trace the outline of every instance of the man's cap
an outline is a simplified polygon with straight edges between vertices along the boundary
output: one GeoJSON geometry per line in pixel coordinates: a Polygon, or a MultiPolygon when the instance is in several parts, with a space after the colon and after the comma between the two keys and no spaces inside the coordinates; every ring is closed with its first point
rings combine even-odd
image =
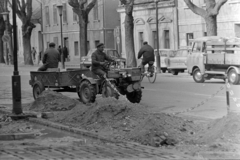
{"type": "Polygon", "coordinates": [[[55,43],[51,42],[50,44],[49,42],[49,48],[51,46],[55,46],[55,43]]]}
{"type": "Polygon", "coordinates": [[[149,43],[146,41],[143,42],[144,46],[145,45],[149,43]]]}
{"type": "Polygon", "coordinates": [[[97,48],[98,48],[104,45],[103,43],[99,43],[97,46],[97,48]]]}

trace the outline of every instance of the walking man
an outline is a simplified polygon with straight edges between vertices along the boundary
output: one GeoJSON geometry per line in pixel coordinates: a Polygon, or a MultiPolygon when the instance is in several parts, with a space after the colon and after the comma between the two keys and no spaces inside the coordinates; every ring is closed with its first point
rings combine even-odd
{"type": "Polygon", "coordinates": [[[32,54],[33,60],[35,63],[36,57],[36,51],[34,47],[32,47],[32,54]]]}

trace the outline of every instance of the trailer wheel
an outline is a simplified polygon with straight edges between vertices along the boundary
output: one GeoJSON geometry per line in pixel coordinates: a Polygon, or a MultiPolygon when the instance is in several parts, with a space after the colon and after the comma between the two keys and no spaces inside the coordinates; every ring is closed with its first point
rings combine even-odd
{"type": "MultiPolygon", "coordinates": [[[[103,85],[102,90],[102,97],[104,98],[109,97],[113,97],[117,99],[119,98],[119,94],[110,86],[110,83],[109,85],[106,81],[103,85]]],[[[114,88],[117,89],[115,83],[111,83],[114,88]]]]}
{"type": "Polygon", "coordinates": [[[239,84],[240,78],[240,77],[237,73],[235,69],[231,69],[228,73],[228,79],[229,83],[234,84],[234,85],[239,84]]]}
{"type": "Polygon", "coordinates": [[[197,69],[194,69],[193,74],[193,78],[196,83],[203,83],[205,80],[202,74],[201,73],[199,68],[195,68],[197,69]]]}
{"type": "Polygon", "coordinates": [[[78,95],[80,99],[80,101],[86,104],[87,103],[91,103],[95,101],[96,97],[96,91],[94,86],[88,81],[82,81],[79,87],[79,90],[77,91],[78,93],[78,95]]]}
{"type": "Polygon", "coordinates": [[[40,81],[36,81],[33,85],[33,95],[34,99],[37,99],[41,93],[45,90],[45,87],[43,85],[40,81]]]}
{"type": "Polygon", "coordinates": [[[134,91],[130,93],[127,93],[126,96],[129,101],[133,103],[140,103],[142,96],[142,90],[137,90],[139,91],[134,91]]]}

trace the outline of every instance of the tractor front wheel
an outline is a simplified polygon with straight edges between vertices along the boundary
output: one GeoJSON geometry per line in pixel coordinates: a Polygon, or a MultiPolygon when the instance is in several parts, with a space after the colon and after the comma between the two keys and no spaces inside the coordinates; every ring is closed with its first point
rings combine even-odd
{"type": "Polygon", "coordinates": [[[133,103],[140,103],[142,96],[142,90],[136,90],[138,91],[134,91],[130,93],[127,93],[126,96],[129,101],[133,103]]]}

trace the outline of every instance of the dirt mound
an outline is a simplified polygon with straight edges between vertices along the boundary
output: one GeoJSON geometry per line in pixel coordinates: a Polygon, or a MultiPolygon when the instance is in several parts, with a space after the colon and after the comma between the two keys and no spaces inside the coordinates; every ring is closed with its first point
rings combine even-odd
{"type": "Polygon", "coordinates": [[[59,111],[70,110],[76,105],[77,101],[65,96],[60,93],[48,90],[45,90],[33,103],[28,106],[30,110],[37,111],[45,112],[48,111],[59,111]]]}
{"type": "Polygon", "coordinates": [[[98,99],[95,103],[86,105],[55,92],[46,91],[31,105],[30,109],[36,111],[54,111],[54,117],[49,119],[52,121],[58,122],[95,132],[113,139],[120,140],[134,141],[143,144],[157,147],[166,145],[187,144],[195,145],[200,144],[209,144],[217,140],[231,139],[232,142],[239,143],[240,139],[240,133],[239,135],[240,128],[239,124],[240,120],[239,115],[233,114],[227,116],[207,123],[194,122],[183,117],[179,117],[162,113],[152,113],[147,109],[149,107],[138,104],[133,104],[125,101],[117,100],[113,98],[98,99]]]}

